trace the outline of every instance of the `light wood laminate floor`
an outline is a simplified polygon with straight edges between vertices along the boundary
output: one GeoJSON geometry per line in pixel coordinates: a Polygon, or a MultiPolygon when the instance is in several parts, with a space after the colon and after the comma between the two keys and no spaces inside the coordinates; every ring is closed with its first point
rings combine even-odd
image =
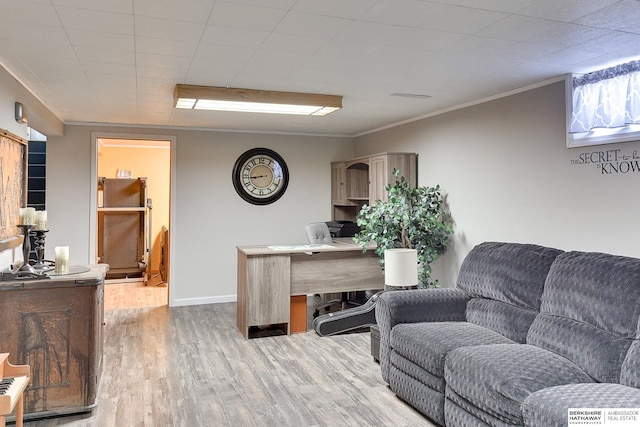
{"type": "Polygon", "coordinates": [[[161,306],[168,305],[168,287],[162,280],[159,274],[150,275],[147,286],[144,284],[143,279],[115,280],[107,280],[105,284],[104,300],[105,310],[132,308],[156,307],[161,306]]]}
{"type": "Polygon", "coordinates": [[[111,427],[116,426],[275,426],[434,426],[428,420],[395,396],[381,378],[379,367],[370,356],[370,334],[366,332],[319,338],[314,331],[288,336],[267,337],[245,340],[236,328],[236,303],[225,303],[183,307],[169,307],[111,310],[105,312],[105,339],[103,371],[98,392],[98,406],[92,413],[25,422],[28,427],[57,426],[111,427]]]}

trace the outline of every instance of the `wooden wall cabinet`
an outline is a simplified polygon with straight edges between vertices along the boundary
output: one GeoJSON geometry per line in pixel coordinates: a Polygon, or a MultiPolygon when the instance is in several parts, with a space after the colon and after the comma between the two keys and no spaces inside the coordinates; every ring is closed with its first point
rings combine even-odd
{"type": "Polygon", "coordinates": [[[399,169],[412,186],[417,186],[417,155],[413,153],[383,153],[370,156],[332,163],[331,182],[332,220],[337,221],[345,220],[356,221],[357,214],[364,204],[373,205],[378,200],[386,201],[387,197],[385,187],[396,179],[393,175],[394,169],[399,169]]]}
{"type": "Polygon", "coordinates": [[[28,419],[90,411],[95,406],[103,352],[103,315],[104,311],[103,290],[104,279],[108,265],[91,266],[88,272],[53,277],[49,279],[29,281],[0,281],[0,353],[9,352],[11,364],[27,365],[31,366],[31,381],[24,394],[24,418],[28,419]]]}
{"type": "Polygon", "coordinates": [[[346,167],[345,162],[335,162],[331,164],[331,194],[332,204],[343,205],[348,205],[347,196],[346,171],[346,167]]]}

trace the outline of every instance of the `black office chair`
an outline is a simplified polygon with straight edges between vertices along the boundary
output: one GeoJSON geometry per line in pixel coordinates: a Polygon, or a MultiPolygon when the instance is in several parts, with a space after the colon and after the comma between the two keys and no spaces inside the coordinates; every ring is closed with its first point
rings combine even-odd
{"type": "MultiPolygon", "coordinates": [[[[311,223],[306,226],[307,237],[310,244],[329,244],[334,243],[328,227],[326,223],[322,222],[318,222],[316,223],[311,223]]],[[[350,293],[348,292],[341,292],[341,299],[337,299],[326,302],[316,309],[313,314],[314,318],[318,317],[321,309],[328,311],[335,305],[339,305],[343,311],[350,306],[357,306],[362,305],[363,302],[349,299],[350,293]]]]}

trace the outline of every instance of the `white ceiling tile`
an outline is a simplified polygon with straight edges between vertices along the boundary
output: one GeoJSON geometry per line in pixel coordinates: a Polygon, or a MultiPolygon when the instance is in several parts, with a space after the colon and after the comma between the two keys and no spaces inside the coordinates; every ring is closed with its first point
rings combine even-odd
{"type": "Polygon", "coordinates": [[[40,26],[55,27],[60,27],[61,23],[54,7],[50,5],[33,2],[27,2],[11,0],[1,0],[0,3],[0,23],[4,22],[8,22],[16,24],[28,24],[40,26]]]}
{"type": "Polygon", "coordinates": [[[256,48],[260,47],[270,34],[268,31],[227,28],[218,26],[207,26],[202,37],[202,43],[212,44],[226,46],[231,46],[245,48],[256,48]]]}
{"type": "Polygon", "coordinates": [[[361,43],[386,46],[408,47],[426,50],[443,49],[464,38],[464,34],[460,34],[416,28],[410,28],[357,21],[335,38],[341,41],[342,40],[353,43],[361,43]]]}
{"type": "Polygon", "coordinates": [[[637,0],[623,0],[585,16],[575,21],[578,24],[610,29],[614,30],[625,31],[636,34],[640,34],[640,7],[637,0]]]}
{"type": "Polygon", "coordinates": [[[640,55],[640,52],[638,48],[640,45],[640,35],[617,31],[613,31],[590,40],[584,44],[584,49],[596,52],[605,53],[623,52],[630,51],[640,55]]]}
{"type": "Polygon", "coordinates": [[[287,11],[282,9],[254,6],[223,1],[217,1],[208,24],[228,27],[267,31],[271,31],[278,25],[285,15],[287,11]]]}
{"type": "Polygon", "coordinates": [[[283,85],[283,80],[287,79],[291,71],[278,67],[269,67],[261,71],[256,69],[244,69],[227,85],[230,87],[267,90],[295,91],[296,89],[285,83],[283,85]]]}
{"type": "Polygon", "coordinates": [[[88,47],[96,49],[105,49],[118,50],[130,54],[134,53],[135,40],[133,36],[118,34],[97,32],[80,30],[73,30],[69,29],[67,33],[69,40],[73,46],[88,47]]]}
{"type": "Polygon", "coordinates": [[[328,44],[329,40],[323,38],[311,37],[278,33],[272,33],[263,44],[262,48],[269,51],[281,51],[309,55],[315,54],[328,44]]]}
{"type": "Polygon", "coordinates": [[[134,69],[136,61],[135,55],[133,51],[127,51],[111,49],[97,49],[93,47],[76,47],[75,50],[77,56],[81,63],[85,66],[91,63],[97,62],[102,63],[104,67],[108,69],[112,66],[128,66],[134,69]]]}
{"type": "Polygon", "coordinates": [[[489,56],[517,60],[521,60],[524,58],[527,60],[534,60],[539,57],[550,54],[559,50],[559,48],[553,46],[490,38],[478,36],[468,36],[449,47],[448,52],[464,55],[471,58],[489,56]]]}
{"type": "Polygon", "coordinates": [[[29,24],[2,23],[0,26],[0,39],[15,40],[26,43],[43,44],[57,44],[68,45],[69,43],[67,36],[63,28],[47,27],[29,24]]]}
{"type": "Polygon", "coordinates": [[[138,106],[148,106],[152,109],[156,111],[170,111],[173,107],[173,88],[163,93],[149,94],[141,94],[138,91],[138,106]]]}
{"type": "Polygon", "coordinates": [[[205,24],[209,17],[216,0],[199,0],[177,1],[139,0],[135,0],[134,5],[134,11],[136,16],[140,16],[178,21],[205,24]]]}
{"type": "Polygon", "coordinates": [[[345,19],[292,11],[288,13],[277,27],[275,31],[281,33],[325,38],[330,39],[334,37],[350,25],[353,21],[345,19]]]}
{"type": "Polygon", "coordinates": [[[435,13],[421,25],[421,28],[467,34],[473,34],[509,16],[504,13],[453,6],[449,7],[443,8],[437,13],[435,13]]]}
{"type": "Polygon", "coordinates": [[[136,76],[136,70],[133,63],[129,64],[124,63],[104,62],[97,60],[93,61],[87,60],[81,58],[81,63],[82,63],[84,72],[91,74],[104,73],[119,75],[132,76],[136,76]]]}
{"type": "Polygon", "coordinates": [[[557,21],[570,22],[609,6],[621,0],[565,0],[561,1],[555,0],[540,0],[530,5],[519,10],[518,13],[523,15],[553,20],[557,21]]]}
{"type": "Polygon", "coordinates": [[[336,40],[329,40],[325,46],[318,51],[316,56],[325,61],[329,60],[345,58],[356,58],[360,56],[365,55],[375,50],[379,45],[363,42],[354,42],[338,39],[336,40]]]}
{"type": "Polygon", "coordinates": [[[484,10],[489,10],[508,13],[518,13],[539,2],[539,0],[432,0],[438,3],[462,6],[467,7],[484,10]]]}
{"type": "Polygon", "coordinates": [[[178,82],[164,78],[158,78],[146,77],[138,76],[137,83],[137,93],[144,95],[150,95],[168,93],[173,93],[174,87],[178,82]]]}
{"type": "Polygon", "coordinates": [[[305,61],[308,56],[296,53],[280,51],[259,51],[247,62],[247,66],[251,67],[272,66],[279,66],[286,67],[290,69],[297,66],[305,61]]]}
{"type": "Polygon", "coordinates": [[[135,37],[135,48],[136,52],[142,53],[161,54],[166,55],[187,56],[191,57],[195,54],[198,47],[198,42],[194,41],[171,40],[146,37],[135,37]]]}
{"type": "Polygon", "coordinates": [[[192,57],[169,55],[163,55],[143,53],[136,53],[136,65],[143,67],[155,67],[165,69],[172,69],[182,71],[186,71],[192,62],[192,57]]]}
{"type": "Polygon", "coordinates": [[[379,2],[379,0],[352,0],[348,1],[340,0],[325,0],[321,1],[313,0],[298,0],[293,7],[293,10],[315,14],[334,17],[350,19],[357,19],[361,18],[379,2]]]}
{"type": "Polygon", "coordinates": [[[514,15],[512,15],[485,29],[478,32],[478,34],[487,37],[508,40],[540,44],[549,44],[562,48],[578,44],[599,36],[607,34],[606,30],[568,23],[557,22],[540,19],[514,15]]]}
{"type": "Polygon", "coordinates": [[[555,65],[568,66],[590,60],[602,56],[602,54],[597,52],[581,50],[581,49],[572,48],[570,49],[563,49],[548,55],[543,56],[536,59],[536,62],[550,63],[555,65]]]}
{"type": "Polygon", "coordinates": [[[161,67],[145,65],[141,65],[137,64],[136,67],[136,74],[138,77],[153,78],[162,78],[171,79],[177,83],[183,82],[187,74],[188,70],[187,68],[178,66],[168,67],[161,67]]]}
{"type": "Polygon", "coordinates": [[[444,5],[416,0],[385,0],[379,2],[368,12],[362,17],[363,21],[407,27],[418,27],[427,21],[435,15],[440,14],[445,9],[444,5]]]}
{"type": "Polygon", "coordinates": [[[117,13],[106,12],[64,7],[58,7],[57,11],[61,21],[66,29],[71,29],[129,35],[134,35],[133,15],[117,13]]]}
{"type": "MultiPolygon", "coordinates": [[[[200,85],[225,86],[229,86],[233,80],[244,67],[247,63],[243,62],[215,60],[196,58],[191,65],[186,76],[184,83],[200,85]]],[[[183,82],[181,79],[175,83],[183,82]]]]}
{"type": "Polygon", "coordinates": [[[238,0],[235,2],[244,4],[276,8],[285,9],[289,9],[293,7],[297,0],[238,0]]]}
{"type": "Polygon", "coordinates": [[[98,11],[120,13],[129,14],[133,14],[133,4],[134,0],[111,0],[107,1],[101,0],[47,0],[57,7],[70,7],[82,9],[88,9],[98,11]]]}
{"type": "Polygon", "coordinates": [[[194,58],[195,61],[204,61],[208,62],[207,66],[216,62],[217,61],[230,61],[244,63],[250,60],[255,54],[257,50],[252,48],[234,47],[200,43],[194,58]]]}
{"type": "Polygon", "coordinates": [[[78,77],[83,75],[84,71],[78,62],[70,59],[65,60],[48,56],[44,56],[50,60],[31,67],[32,72],[37,75],[41,75],[46,72],[47,77],[44,81],[45,84],[50,80],[54,80],[64,78],[68,78],[72,76],[78,77]]]}
{"type": "Polygon", "coordinates": [[[141,16],[136,16],[135,23],[135,32],[136,36],[163,39],[182,41],[199,41],[202,37],[205,26],[201,24],[156,18],[141,16]]]}

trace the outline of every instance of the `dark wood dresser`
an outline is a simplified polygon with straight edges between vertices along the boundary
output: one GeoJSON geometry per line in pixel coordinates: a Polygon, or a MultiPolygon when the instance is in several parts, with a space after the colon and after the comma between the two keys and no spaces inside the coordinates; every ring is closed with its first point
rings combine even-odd
{"type": "Polygon", "coordinates": [[[105,276],[109,265],[101,264],[84,268],[72,267],[71,274],[53,276],[49,279],[31,280],[0,281],[0,353],[10,353],[11,364],[29,365],[31,369],[31,382],[24,394],[24,419],[91,411],[97,405],[96,397],[102,362],[104,304],[103,297],[105,276]]]}

